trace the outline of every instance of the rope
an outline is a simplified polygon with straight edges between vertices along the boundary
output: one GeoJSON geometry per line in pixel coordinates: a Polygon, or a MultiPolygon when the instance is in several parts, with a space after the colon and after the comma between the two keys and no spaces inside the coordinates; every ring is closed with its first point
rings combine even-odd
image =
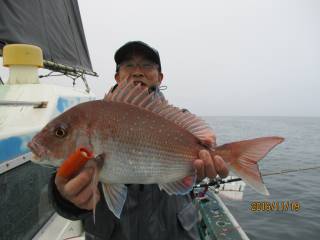
{"type": "Polygon", "coordinates": [[[52,71],[45,75],[39,75],[39,78],[51,77],[60,76],[65,76],[71,78],[73,82],[73,87],[74,87],[78,78],[81,78],[84,83],[84,84],[86,88],[86,92],[90,93],[90,88],[85,77],[85,74],[83,73],[69,74],[66,72],[59,74],[54,74],[53,75],[54,71],[52,71]]]}

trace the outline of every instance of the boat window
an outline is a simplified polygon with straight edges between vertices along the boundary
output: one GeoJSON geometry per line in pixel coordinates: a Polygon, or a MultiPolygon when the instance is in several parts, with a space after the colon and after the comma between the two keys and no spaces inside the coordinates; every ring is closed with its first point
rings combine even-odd
{"type": "Polygon", "coordinates": [[[53,169],[42,167],[31,162],[30,161],[0,175],[0,239],[31,239],[47,221],[51,217],[54,212],[53,208],[49,204],[48,200],[47,187],[48,182],[53,169]]]}

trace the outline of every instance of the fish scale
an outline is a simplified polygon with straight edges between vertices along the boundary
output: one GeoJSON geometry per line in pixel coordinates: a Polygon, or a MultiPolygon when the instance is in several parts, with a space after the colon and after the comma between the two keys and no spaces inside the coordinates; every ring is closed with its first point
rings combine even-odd
{"type": "Polygon", "coordinates": [[[109,143],[105,148],[110,150],[110,156],[101,172],[101,178],[108,182],[114,182],[149,183],[168,182],[183,178],[186,173],[186,168],[191,170],[189,162],[194,158],[190,157],[188,161],[180,156],[172,154],[172,152],[162,150],[155,148],[145,147],[144,144],[139,144],[131,145],[120,143],[109,143]],[[127,163],[132,162],[132,165],[127,163]],[[174,176],[173,178],[169,176],[174,176]]]}

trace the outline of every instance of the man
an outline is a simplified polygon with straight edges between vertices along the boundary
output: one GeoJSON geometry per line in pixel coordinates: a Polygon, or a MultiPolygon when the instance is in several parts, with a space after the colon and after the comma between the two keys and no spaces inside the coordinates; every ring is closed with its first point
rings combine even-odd
{"type": "MultiPolygon", "coordinates": [[[[101,192],[101,187],[99,183],[94,192],[91,185],[93,174],[94,161],[90,161],[78,174],[70,179],[54,176],[49,186],[50,198],[56,211],[64,217],[73,220],[82,219],[86,233],[86,239],[94,239],[115,240],[122,239],[126,240],[161,239],[198,239],[197,220],[197,212],[191,201],[190,195],[180,196],[170,196],[163,191],[160,191],[157,184],[141,185],[131,184],[127,184],[128,190],[127,198],[119,221],[108,208],[101,192]],[[93,221],[92,210],[95,205],[96,209],[95,224],[93,221]]],[[[115,55],[116,69],[115,79],[117,83],[127,79],[152,88],[157,92],[159,97],[163,97],[159,91],[159,87],[163,79],[163,76],[159,54],[155,49],[144,43],[139,41],[129,42],[116,51],[115,55]]],[[[197,179],[200,180],[206,177],[213,178],[218,174],[223,177],[227,176],[228,171],[222,157],[217,157],[213,160],[207,151],[203,150],[199,152],[199,159],[195,160],[194,167],[197,171],[197,179]]]]}

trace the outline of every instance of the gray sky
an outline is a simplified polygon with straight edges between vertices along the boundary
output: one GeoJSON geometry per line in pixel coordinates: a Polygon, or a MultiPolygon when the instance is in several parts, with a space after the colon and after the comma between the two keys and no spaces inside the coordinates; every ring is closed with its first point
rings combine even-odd
{"type": "Polygon", "coordinates": [[[93,67],[100,75],[99,79],[90,79],[90,86],[100,98],[113,83],[114,67],[113,56],[116,49],[126,42],[132,40],[143,40],[159,50],[165,76],[163,83],[169,88],[164,92],[170,102],[177,106],[184,107],[197,114],[204,115],[253,115],[320,116],[320,2],[316,0],[241,0],[217,1],[211,0],[189,1],[179,1],[165,0],[159,1],[143,0],[129,1],[131,0],[93,1],[78,0],[93,67]]]}
{"type": "Polygon", "coordinates": [[[114,83],[115,64],[113,60],[114,52],[124,43],[131,40],[142,40],[159,50],[163,67],[164,77],[163,85],[169,86],[164,92],[170,103],[186,108],[199,115],[225,115],[244,116],[248,115],[261,116],[320,116],[320,1],[304,0],[202,0],[196,1],[192,0],[164,0],[160,1],[144,0],[119,0],[97,1],[78,0],[93,68],[100,75],[99,79],[88,77],[90,86],[99,99],[114,83]]]}

